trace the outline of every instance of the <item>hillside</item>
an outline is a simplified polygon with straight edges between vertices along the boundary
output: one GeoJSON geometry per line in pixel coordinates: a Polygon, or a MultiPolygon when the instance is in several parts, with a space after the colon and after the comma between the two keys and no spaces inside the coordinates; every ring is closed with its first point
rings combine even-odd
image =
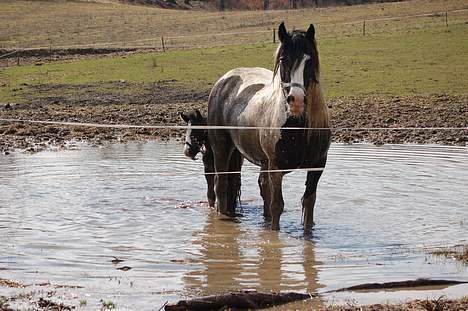
{"type": "Polygon", "coordinates": [[[344,5],[350,5],[376,3],[391,2],[398,2],[401,0],[200,0],[121,0],[122,2],[127,3],[151,5],[162,8],[179,9],[197,9],[220,10],[258,10],[281,9],[295,9],[315,7],[324,7],[344,5]]]}
{"type": "Polygon", "coordinates": [[[312,22],[316,25],[318,38],[330,37],[335,38],[362,35],[362,23],[366,20],[366,35],[375,35],[385,33],[395,33],[424,28],[445,25],[445,12],[448,11],[449,24],[465,24],[466,0],[453,0],[445,2],[437,0],[419,0],[391,3],[291,10],[273,10],[210,12],[195,10],[171,10],[150,6],[122,4],[98,1],[25,1],[3,0],[0,15],[2,26],[0,33],[0,49],[48,48],[107,47],[148,47],[160,50],[162,46],[160,38],[164,37],[166,50],[272,42],[272,32],[282,20],[291,28],[305,28],[312,22]],[[417,18],[407,18],[410,16],[421,16],[417,18]]]}

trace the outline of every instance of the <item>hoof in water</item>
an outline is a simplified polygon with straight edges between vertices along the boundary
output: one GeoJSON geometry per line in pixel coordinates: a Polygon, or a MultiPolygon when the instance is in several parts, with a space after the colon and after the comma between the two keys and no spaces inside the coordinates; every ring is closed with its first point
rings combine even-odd
{"type": "Polygon", "coordinates": [[[231,215],[219,214],[218,217],[219,220],[229,222],[240,223],[240,220],[237,218],[235,214],[233,215],[231,215]]]}

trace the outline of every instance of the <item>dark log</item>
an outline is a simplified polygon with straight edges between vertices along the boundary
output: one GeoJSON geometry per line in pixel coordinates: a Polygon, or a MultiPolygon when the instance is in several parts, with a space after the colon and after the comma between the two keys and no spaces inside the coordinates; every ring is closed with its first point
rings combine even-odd
{"type": "Polygon", "coordinates": [[[241,292],[229,293],[227,294],[202,297],[189,300],[182,300],[175,304],[169,304],[165,306],[165,311],[204,311],[226,309],[244,310],[253,309],[261,309],[296,301],[304,300],[312,298],[311,294],[292,293],[261,293],[254,291],[243,291],[241,292]]]}
{"type": "Polygon", "coordinates": [[[448,286],[468,283],[468,282],[451,280],[442,280],[420,279],[415,280],[399,281],[395,282],[377,283],[370,283],[362,284],[345,288],[338,289],[336,292],[351,291],[374,290],[388,289],[401,288],[413,288],[417,287],[438,286],[448,286]]]}

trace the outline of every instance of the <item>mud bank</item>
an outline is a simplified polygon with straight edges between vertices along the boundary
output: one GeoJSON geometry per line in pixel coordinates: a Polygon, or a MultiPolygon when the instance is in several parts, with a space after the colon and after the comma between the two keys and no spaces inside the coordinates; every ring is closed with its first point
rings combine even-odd
{"type": "MultiPolygon", "coordinates": [[[[178,113],[195,109],[199,109],[206,114],[209,89],[195,89],[182,85],[176,81],[164,81],[156,83],[129,83],[125,81],[84,85],[50,85],[26,86],[17,90],[22,99],[21,103],[0,103],[0,118],[11,119],[95,123],[103,124],[156,125],[183,125],[178,113]]],[[[468,140],[468,96],[452,96],[441,94],[426,96],[405,96],[383,97],[373,96],[328,99],[334,142],[345,143],[367,142],[376,144],[425,143],[467,146],[468,140]]],[[[43,125],[0,121],[0,152],[5,153],[18,149],[34,152],[51,147],[66,148],[69,141],[83,141],[93,144],[98,144],[139,140],[156,140],[181,139],[184,131],[167,129],[159,130],[145,129],[100,128],[81,126],[43,125]]]]}

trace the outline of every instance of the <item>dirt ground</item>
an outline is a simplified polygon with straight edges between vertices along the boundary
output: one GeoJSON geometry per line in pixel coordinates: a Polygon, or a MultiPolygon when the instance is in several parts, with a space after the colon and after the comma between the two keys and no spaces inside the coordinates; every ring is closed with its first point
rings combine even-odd
{"type": "MultiPolygon", "coordinates": [[[[178,113],[197,108],[206,114],[209,89],[192,89],[182,85],[176,81],[137,84],[124,81],[87,85],[56,85],[22,86],[15,90],[24,100],[20,103],[0,103],[0,119],[11,119],[135,125],[184,125],[178,113]]],[[[410,96],[380,97],[376,96],[341,98],[336,98],[329,100],[333,141],[341,143],[351,143],[366,142],[377,144],[397,143],[440,144],[466,146],[468,142],[468,96],[452,96],[441,94],[426,96],[410,96]],[[440,128],[466,128],[464,129],[426,129],[435,127],[440,128]],[[383,129],[366,130],[361,128],[385,128],[383,129]],[[403,127],[419,129],[390,129],[403,127]]],[[[23,150],[29,152],[37,152],[51,147],[66,148],[70,141],[98,144],[144,140],[158,140],[181,139],[184,132],[180,130],[141,128],[137,129],[125,128],[100,128],[84,126],[47,125],[0,121],[0,152],[9,153],[15,150],[23,150]]]]}
{"type": "MultiPolygon", "coordinates": [[[[61,297],[57,289],[65,287],[71,290],[77,287],[60,285],[55,285],[50,283],[34,284],[22,284],[12,280],[4,279],[0,278],[0,286],[9,288],[24,289],[30,287],[43,289],[39,291],[36,290],[23,292],[15,295],[7,296],[0,296],[0,311],[9,311],[16,310],[15,306],[20,305],[24,307],[29,306],[31,310],[70,310],[80,308],[86,306],[86,299],[81,299],[79,305],[75,305],[63,302],[61,297]]],[[[319,308],[320,310],[327,311],[386,311],[406,310],[415,311],[459,310],[468,310],[468,296],[458,299],[447,299],[443,297],[433,300],[414,300],[397,304],[377,304],[361,306],[349,304],[343,306],[331,305],[319,308]]],[[[110,310],[116,307],[112,301],[107,302],[101,300],[102,306],[99,310],[110,310]]]]}
{"type": "Polygon", "coordinates": [[[330,306],[325,309],[327,311],[385,311],[398,311],[402,310],[415,311],[427,311],[450,310],[468,310],[468,299],[465,298],[453,300],[454,299],[444,299],[442,298],[438,300],[412,300],[414,301],[398,304],[378,304],[363,306],[330,306]]]}
{"type": "Polygon", "coordinates": [[[29,65],[33,64],[38,66],[47,63],[66,60],[86,59],[109,56],[123,56],[136,53],[156,51],[155,49],[143,48],[76,48],[59,49],[55,48],[53,49],[37,48],[35,49],[20,50],[12,49],[0,49],[0,55],[4,56],[0,58],[0,68],[22,65],[29,65]]]}

